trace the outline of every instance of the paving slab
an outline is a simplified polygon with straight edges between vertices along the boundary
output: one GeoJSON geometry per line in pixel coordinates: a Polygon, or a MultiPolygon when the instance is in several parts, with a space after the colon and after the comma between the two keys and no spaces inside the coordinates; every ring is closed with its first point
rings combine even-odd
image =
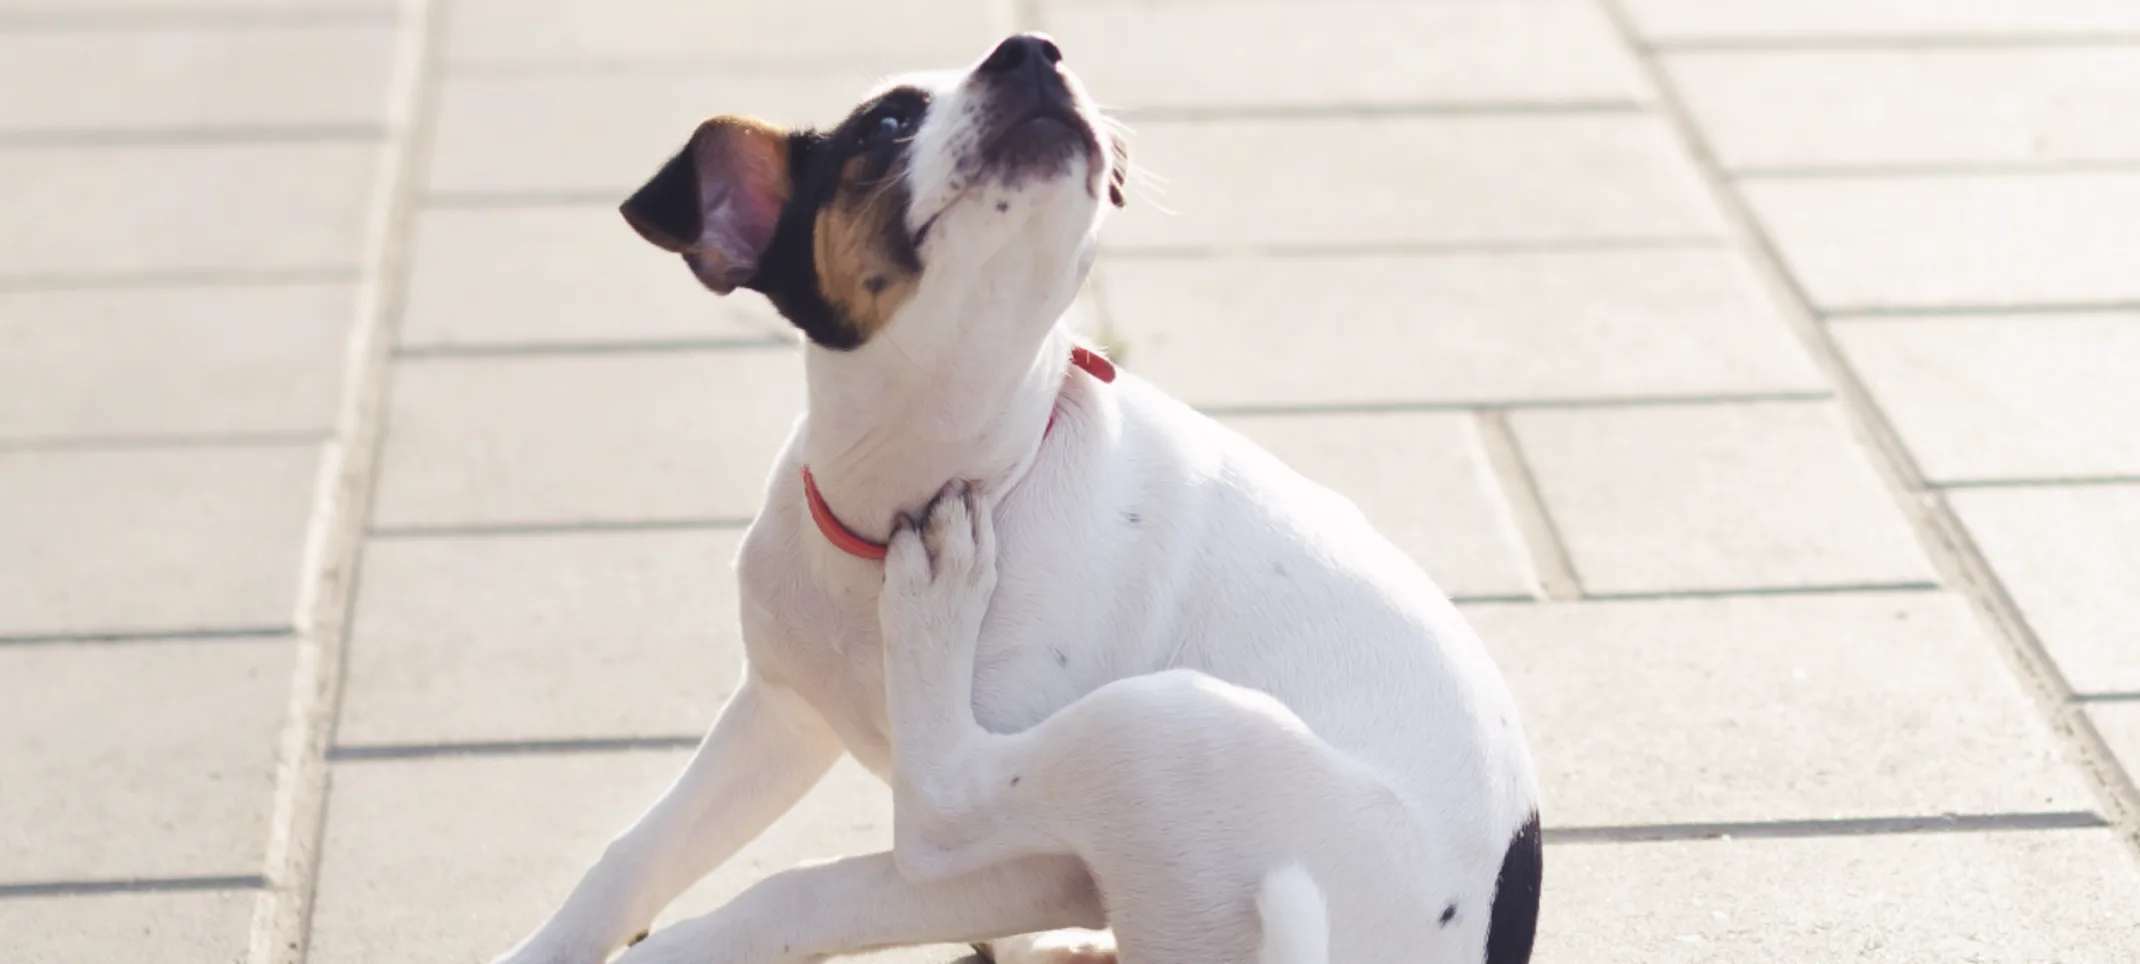
{"type": "Polygon", "coordinates": [[[559,193],[602,196],[613,208],[674,156],[705,118],[723,114],[746,114],[790,126],[832,124],[843,118],[877,82],[879,74],[844,65],[829,69],[821,65],[780,70],[533,74],[519,73],[448,76],[442,87],[426,185],[428,192],[461,196],[559,193]]]}
{"type": "Polygon", "coordinates": [[[1875,584],[1930,584],[1935,575],[1891,497],[1831,405],[1819,401],[1519,411],[1509,421],[1583,587],[1592,594],[1632,594],[1827,587],[1875,584]]]}
{"type": "Polygon", "coordinates": [[[260,874],[275,781],[276,754],[289,695],[291,652],[289,641],[248,639],[146,644],[0,647],[0,783],[9,787],[0,805],[0,883],[41,883],[260,874]]]}
{"type": "Polygon", "coordinates": [[[390,22],[291,26],[226,24],[76,31],[28,31],[0,33],[0,134],[221,129],[256,129],[283,126],[380,128],[386,123],[387,97],[396,33],[390,22]],[[53,89],[53,79],[69,78],[62,91],[53,89]]]}
{"type": "Polygon", "coordinates": [[[731,559],[738,541],[734,533],[657,531],[373,540],[366,544],[336,739],[342,745],[694,736],[708,726],[743,666],[731,559]]]}
{"type": "Polygon", "coordinates": [[[2140,159],[2140,131],[2123,120],[2140,113],[2140,48],[2045,48],[2025,49],[1820,50],[1769,52],[1686,52],[1666,56],[1664,63],[1721,163],[1732,169],[1964,164],[2046,164],[2140,159]]]}
{"type": "MultiPolygon", "coordinates": [[[[309,961],[313,964],[366,964],[380,960],[486,961],[539,924],[614,834],[628,825],[676,774],[688,756],[681,751],[348,762],[338,764],[322,858],[309,961]]],[[[658,926],[714,909],[757,880],[806,860],[877,851],[889,847],[891,802],[888,790],[850,761],[843,761],[794,811],[692,890],[658,920],[658,926]]],[[[951,961],[962,951],[942,948],[875,958],[884,962],[951,961]]]]}
{"type": "Polygon", "coordinates": [[[1537,960],[1591,964],[1686,964],[1697,962],[1773,964],[1842,960],[1921,964],[1967,961],[1988,964],[2120,964],[2140,956],[2140,928],[2133,927],[2134,907],[2140,906],[2140,871],[2115,833],[2106,829],[1799,839],[1751,839],[1557,847],[1548,853],[1537,960]]]}
{"type": "Polygon", "coordinates": [[[723,298],[713,295],[697,282],[680,258],[653,247],[631,230],[610,203],[564,206],[433,208],[419,215],[400,339],[405,347],[433,349],[510,346],[562,347],[655,342],[758,342],[793,339],[793,329],[757,292],[739,291],[723,298]]]}
{"type": "Polygon", "coordinates": [[[1200,406],[1249,408],[1325,404],[1482,403],[1826,391],[1821,375],[1732,251],[1696,249],[1283,258],[1113,259],[1102,263],[1095,288],[1132,367],[1170,392],[1200,406]]]}
{"type": "Polygon", "coordinates": [[[1922,473],[1933,482],[2066,478],[2096,476],[2140,476],[2140,313],[1837,321],[1830,330],[1905,442],[1922,473]]]}
{"type": "Polygon", "coordinates": [[[1376,413],[1228,417],[1224,423],[1259,443],[1297,471],[1351,499],[1386,537],[1407,553],[1453,597],[1532,597],[1539,584],[1480,441],[1474,415],[1467,413],[1376,413]]]}
{"type": "Polygon", "coordinates": [[[1123,251],[1329,247],[1513,245],[1718,237],[1722,224],[1699,179],[1660,121],[1636,115],[1327,117],[1139,124],[1130,146],[1133,161],[1164,179],[1164,183],[1133,183],[1129,206],[1108,228],[1102,244],[1123,251]]]}
{"type": "Polygon", "coordinates": [[[2128,775],[2140,772],[2140,693],[2133,693],[2116,702],[2106,702],[2089,705],[2085,712],[2111,749],[2117,763],[2128,775]]]}
{"type": "Polygon", "coordinates": [[[1148,108],[1165,112],[1273,107],[1358,107],[1382,105],[1632,103],[1647,97],[1647,85],[1599,8],[1583,0],[1545,0],[1521,4],[1336,2],[1305,8],[1296,1],[1164,5],[1052,0],[1040,7],[1041,24],[1101,103],[1128,108],[1131,121],[1148,108]],[[1422,55],[1422,38],[1432,38],[1430,55],[1422,55]]]}
{"type": "Polygon", "coordinates": [[[1550,826],[1613,826],[1936,816],[1949,813],[2050,812],[2091,809],[2094,801],[2080,773],[2060,760],[2058,745],[1962,598],[1939,592],[1878,593],[1466,606],[1466,613],[1511,681],[1537,759],[1550,826]]]}
{"type": "Polygon", "coordinates": [[[1818,308],[1829,312],[2118,303],[2140,299],[2140,173],[2071,173],[2048,175],[2003,174],[1885,177],[1752,178],[1741,188],[1793,272],[1818,308]]]}
{"type": "Polygon", "coordinates": [[[10,548],[0,555],[0,638],[229,630],[270,631],[293,625],[302,548],[315,490],[318,451],[311,445],[109,451],[0,451],[0,543],[10,548]]]}
{"type": "Polygon", "coordinates": [[[376,144],[324,142],[268,145],[216,143],[114,147],[0,147],[0,281],[21,283],[55,277],[355,269],[379,151],[376,144]]]}
{"type": "Polygon", "coordinates": [[[939,0],[886,4],[840,0],[798,0],[774,4],[712,5],[684,0],[467,0],[454,4],[447,29],[454,63],[598,63],[688,62],[866,64],[878,70],[953,67],[985,56],[991,44],[1014,31],[1008,5],[939,0]]]}
{"type": "Polygon", "coordinates": [[[355,20],[390,17],[398,10],[393,0],[0,0],[0,12],[20,16],[20,22],[32,24],[69,23],[71,18],[53,15],[77,15],[91,23],[110,24],[136,18],[160,22],[197,16],[207,19],[216,15],[249,14],[268,16],[310,15],[355,20]]]}
{"type": "Polygon", "coordinates": [[[2140,31],[2140,9],[2122,0],[1625,0],[1624,4],[1638,33],[1653,41],[1716,41],[1971,38],[2063,38],[2107,32],[2140,31]]]}
{"type": "Polygon", "coordinates": [[[234,964],[245,960],[255,896],[251,891],[225,891],[18,897],[0,899],[0,933],[8,934],[9,960],[15,964],[69,964],[152,961],[162,964],[234,964]]]}
{"type": "Polygon", "coordinates": [[[334,429],[348,333],[355,320],[355,290],[342,284],[282,286],[0,292],[0,440],[126,439],[324,432],[334,429]]]}
{"type": "Polygon", "coordinates": [[[763,349],[598,356],[439,359],[405,362],[396,369],[373,522],[382,527],[570,524],[694,520],[746,520],[756,513],[769,467],[802,408],[801,365],[792,351],[763,349]]]}
{"type": "Polygon", "coordinates": [[[2003,586],[2072,687],[2082,693],[2140,692],[2140,563],[2140,485],[1950,490],[1947,499],[2003,586]]]}

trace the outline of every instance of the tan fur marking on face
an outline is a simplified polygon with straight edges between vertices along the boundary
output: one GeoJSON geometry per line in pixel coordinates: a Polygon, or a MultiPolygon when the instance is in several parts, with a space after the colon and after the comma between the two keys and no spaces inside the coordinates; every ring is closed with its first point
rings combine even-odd
{"type": "Polygon", "coordinates": [[[866,160],[855,157],[844,166],[833,199],[818,212],[815,226],[814,255],[820,287],[826,300],[843,313],[862,341],[867,341],[906,303],[918,285],[919,271],[891,247],[903,234],[907,194],[898,184],[885,181],[864,182],[866,160]]]}

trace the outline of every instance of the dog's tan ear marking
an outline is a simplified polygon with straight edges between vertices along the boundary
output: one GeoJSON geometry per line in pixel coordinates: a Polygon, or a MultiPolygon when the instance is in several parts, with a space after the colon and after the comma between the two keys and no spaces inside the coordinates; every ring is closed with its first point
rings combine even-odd
{"type": "Polygon", "coordinates": [[[1126,140],[1118,134],[1112,134],[1110,138],[1110,149],[1112,160],[1109,176],[1108,195],[1110,203],[1118,209],[1126,206],[1126,182],[1129,164],[1129,152],[1126,140]]]}
{"type": "Polygon", "coordinates": [[[792,189],[786,131],[756,119],[723,115],[703,122],[683,149],[619,208],[624,218],[642,237],[658,247],[682,255],[705,287],[724,295],[749,281],[770,243],[792,189]]]}

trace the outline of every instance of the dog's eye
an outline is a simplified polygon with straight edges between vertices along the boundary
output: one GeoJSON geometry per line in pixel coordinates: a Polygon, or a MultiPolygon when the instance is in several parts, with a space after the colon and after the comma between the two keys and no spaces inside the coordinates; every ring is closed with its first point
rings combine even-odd
{"type": "Polygon", "coordinates": [[[911,119],[901,114],[888,113],[879,117],[869,136],[872,141],[880,143],[894,139],[906,133],[911,124],[911,119]]]}

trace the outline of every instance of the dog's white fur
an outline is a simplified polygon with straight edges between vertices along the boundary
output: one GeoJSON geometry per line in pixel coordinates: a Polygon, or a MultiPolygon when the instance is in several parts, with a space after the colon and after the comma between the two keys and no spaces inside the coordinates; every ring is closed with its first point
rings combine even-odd
{"type": "Polygon", "coordinates": [[[971,710],[976,648],[997,581],[992,513],[975,489],[955,481],[916,525],[902,527],[891,542],[880,605],[897,811],[894,862],[912,880],[942,880],[1036,854],[1073,854],[1090,869],[1109,903],[1115,936],[1143,959],[1178,964],[1233,964],[1250,959],[1245,946],[1256,944],[1259,964],[1328,964],[1331,933],[1326,897],[1304,859],[1338,887],[1344,905],[1347,960],[1416,960],[1441,926],[1428,908],[1443,899],[1413,862],[1433,856],[1415,815],[1381,778],[1319,740],[1302,721],[1272,697],[1178,668],[1108,683],[1023,732],[997,735],[979,726],[971,710]]]}
{"type": "MultiPolygon", "coordinates": [[[[1136,935],[1143,899],[1110,893],[1107,906],[1072,841],[1042,841],[953,861],[911,844],[966,830],[959,809],[901,774],[889,720],[878,601],[884,569],[830,546],[808,517],[798,470],[809,464],[828,503],[852,529],[879,539],[951,479],[974,479],[999,536],[997,582],[979,627],[969,706],[989,733],[1026,733],[1076,703],[1091,727],[1121,731],[1125,744],[1063,751],[1113,753],[1122,766],[1059,780],[1062,808],[1131,800],[1175,816],[1220,814],[1219,822],[1129,822],[1146,844],[1227,858],[1175,898],[1235,901],[1281,857],[1301,863],[1327,900],[1332,957],[1375,961],[1386,932],[1416,961],[1478,961],[1497,870],[1511,836],[1537,806],[1534,780],[1512,702],[1487,654],[1443,594],[1348,503],[1129,373],[1109,385],[1067,367],[1071,335],[1060,322],[1090,267],[1105,206],[1106,151],[1077,156],[1057,178],[993,179],[978,160],[978,80],[971,72],[911,79],[936,93],[909,153],[910,229],[936,218],[920,250],[924,270],[914,295],[876,336],[852,351],[804,348],[809,404],[780,457],[737,560],[748,671],[684,772],[637,822],[615,839],[546,924],[501,959],[512,964],[594,964],[641,930],[681,891],[737,851],[803,795],[844,751],[907,792],[895,809],[895,851],[800,867],[767,878],[718,911],[667,928],[625,952],[627,964],[802,962],[872,948],[1108,926],[1136,935]],[[1396,837],[1363,850],[1358,835],[1316,836],[1285,816],[1363,801],[1396,837]],[[1207,764],[1137,751],[1188,743],[1231,760],[1233,791],[1215,798],[1207,764]],[[1154,731],[1104,709],[1124,703],[1183,714],[1154,731]],[[1431,921],[1446,902],[1462,908],[1449,927],[1381,929],[1396,918],[1431,921]],[[1383,874],[1396,849],[1404,874],[1383,874]]],[[[1122,947],[1125,958],[1247,961],[1254,925],[1207,937],[1241,958],[1122,947]]],[[[1261,891],[1270,907],[1301,905],[1301,882],[1280,874],[1261,891]]],[[[1080,113],[1096,126],[1103,121],[1080,95],[1080,113]]],[[[1137,888],[1135,869],[1106,882],[1137,888]]],[[[1253,905],[1226,909],[1248,925],[1253,905]]]]}

